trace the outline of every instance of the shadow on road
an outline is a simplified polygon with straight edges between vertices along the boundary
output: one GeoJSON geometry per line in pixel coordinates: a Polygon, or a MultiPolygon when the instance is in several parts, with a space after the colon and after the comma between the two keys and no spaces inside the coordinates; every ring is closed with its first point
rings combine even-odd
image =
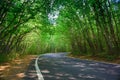
{"type": "MultiPolygon", "coordinates": [[[[46,54],[42,56],[38,59],[38,64],[42,74],[44,78],[44,80],[120,80],[120,65],[116,65],[103,63],[90,61],[77,59],[73,58],[70,58],[65,56],[61,57],[63,56],[60,56],[64,54],[59,55],[55,54],[46,54]]],[[[27,70],[25,75],[27,75],[22,79],[25,80],[38,80],[37,77],[34,64],[35,63],[35,59],[34,59],[29,66],[29,68],[27,70]]]]}
{"type": "Polygon", "coordinates": [[[35,59],[33,59],[28,68],[26,72],[25,73],[25,77],[21,80],[38,80],[37,77],[34,64],[35,63],[35,59]]]}
{"type": "Polygon", "coordinates": [[[65,57],[60,57],[48,55],[48,56],[46,55],[42,57],[39,60],[39,68],[40,68],[45,80],[120,80],[119,76],[120,74],[120,65],[115,65],[102,63],[90,61],[83,60],[71,58],[65,57]]]}

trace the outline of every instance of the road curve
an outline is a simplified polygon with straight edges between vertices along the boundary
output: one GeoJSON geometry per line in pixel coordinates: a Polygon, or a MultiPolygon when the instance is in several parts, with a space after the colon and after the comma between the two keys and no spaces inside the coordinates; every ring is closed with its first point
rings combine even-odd
{"type": "MultiPolygon", "coordinates": [[[[37,63],[44,79],[45,80],[120,80],[120,65],[116,64],[109,64],[100,62],[96,62],[92,61],[84,60],[73,58],[67,57],[66,55],[68,54],[64,53],[49,53],[47,54],[41,55],[39,58],[37,63]]],[[[27,78],[23,80],[38,80],[38,78],[36,75],[34,78],[28,79],[27,78]]]]}

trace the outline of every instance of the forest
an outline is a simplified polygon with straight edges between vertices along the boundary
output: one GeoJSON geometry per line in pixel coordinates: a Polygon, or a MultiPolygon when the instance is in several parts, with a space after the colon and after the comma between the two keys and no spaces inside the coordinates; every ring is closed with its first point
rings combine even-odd
{"type": "Polygon", "coordinates": [[[119,57],[120,55],[120,0],[0,0],[0,62],[6,61],[7,60],[11,60],[21,55],[38,54],[48,53],[52,52],[56,53],[57,52],[71,52],[72,55],[76,55],[79,56],[83,55],[88,56],[86,55],[93,56],[102,57],[110,59],[115,59],[119,57]]]}

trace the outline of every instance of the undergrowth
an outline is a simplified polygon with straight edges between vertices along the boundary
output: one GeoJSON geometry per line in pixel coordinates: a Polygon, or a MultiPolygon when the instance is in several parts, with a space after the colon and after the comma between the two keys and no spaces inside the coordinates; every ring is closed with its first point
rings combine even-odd
{"type": "Polygon", "coordinates": [[[12,53],[7,55],[5,54],[1,54],[0,57],[0,63],[8,62],[14,60],[16,58],[20,57],[20,54],[16,53],[12,53]]]}

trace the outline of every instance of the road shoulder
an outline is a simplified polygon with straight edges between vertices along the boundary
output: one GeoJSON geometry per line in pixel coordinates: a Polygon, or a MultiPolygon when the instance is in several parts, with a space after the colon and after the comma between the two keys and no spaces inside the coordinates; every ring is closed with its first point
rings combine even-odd
{"type": "Polygon", "coordinates": [[[29,55],[25,56],[25,57],[20,59],[20,58],[14,60],[10,62],[4,63],[0,65],[0,80],[21,80],[24,76],[25,78],[25,72],[29,65],[32,60],[36,58],[37,55],[29,55]]]}

